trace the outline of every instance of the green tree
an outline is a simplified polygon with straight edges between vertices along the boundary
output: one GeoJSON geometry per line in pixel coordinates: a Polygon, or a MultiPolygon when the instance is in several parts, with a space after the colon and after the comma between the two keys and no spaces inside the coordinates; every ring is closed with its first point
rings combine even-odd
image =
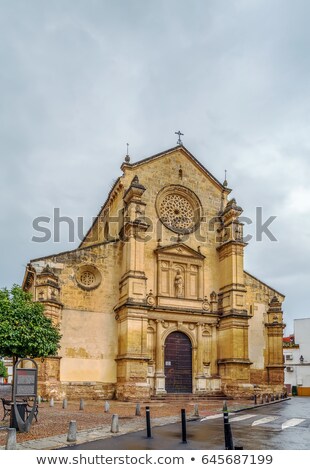
{"type": "Polygon", "coordinates": [[[44,307],[41,303],[33,301],[31,294],[26,292],[18,285],[15,285],[9,290],[5,288],[0,290],[0,356],[9,357],[13,357],[14,365],[18,358],[29,357],[34,358],[39,357],[43,358],[52,355],[56,355],[58,349],[61,336],[57,327],[53,326],[51,319],[44,316],[44,307]]]}
{"type": "Polygon", "coordinates": [[[3,362],[4,361],[0,361],[0,377],[8,378],[6,377],[8,377],[8,373],[6,368],[3,362]]]}

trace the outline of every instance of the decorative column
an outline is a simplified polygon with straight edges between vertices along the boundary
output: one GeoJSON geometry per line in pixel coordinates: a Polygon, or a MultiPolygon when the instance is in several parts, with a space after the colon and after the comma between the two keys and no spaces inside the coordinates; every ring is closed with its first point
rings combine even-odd
{"type": "Polygon", "coordinates": [[[267,331],[267,362],[266,366],[267,370],[268,383],[272,385],[283,385],[284,381],[283,345],[283,329],[285,328],[285,324],[283,324],[283,319],[282,304],[275,295],[269,303],[269,308],[267,312],[267,321],[265,324],[267,331]]]}
{"type": "Polygon", "coordinates": [[[35,299],[40,302],[44,304],[45,310],[44,312],[46,316],[50,318],[55,326],[59,326],[61,318],[61,314],[63,306],[60,300],[60,289],[58,276],[56,276],[48,264],[36,277],[35,290],[35,299]]]}
{"type": "MultiPolygon", "coordinates": [[[[44,305],[45,308],[44,313],[46,317],[50,318],[55,326],[60,326],[62,309],[63,305],[60,301],[60,293],[59,278],[47,264],[40,273],[36,274],[35,287],[35,299],[44,305]]],[[[37,360],[39,370],[38,371],[38,383],[39,393],[44,396],[49,397],[51,392],[53,392],[53,396],[60,397],[60,366],[61,356],[46,357],[43,362],[41,360],[37,360]]]]}
{"type": "Polygon", "coordinates": [[[145,233],[149,226],[145,221],[144,214],[146,205],[141,198],[146,189],[143,185],[141,185],[137,176],[135,176],[132,181],[130,186],[125,193],[124,198],[125,213],[124,222],[124,226],[121,235],[123,242],[123,258],[122,277],[120,283],[120,297],[119,302],[130,301],[145,304],[146,298],[146,278],[144,268],[144,256],[145,240],[144,242],[145,233]]]}
{"type": "Polygon", "coordinates": [[[162,320],[156,320],[156,350],[155,359],[156,363],[155,368],[155,391],[156,395],[162,395],[167,393],[165,389],[165,379],[163,363],[164,363],[164,344],[162,344],[162,320]]]}
{"type": "Polygon", "coordinates": [[[203,345],[202,330],[203,324],[198,322],[197,327],[197,377],[202,377],[203,375],[203,345]]]}
{"type": "Polygon", "coordinates": [[[145,255],[144,251],[145,245],[145,233],[148,227],[144,217],[145,208],[146,204],[141,200],[146,188],[139,181],[135,175],[124,195],[124,226],[121,235],[123,243],[122,248],[122,276],[119,284],[120,290],[119,304],[115,307],[116,317],[118,324],[118,340],[117,375],[116,397],[121,400],[136,399],[149,399],[151,390],[147,378],[149,357],[147,349],[147,337],[148,319],[146,305],[146,278],[144,269],[145,255]]]}
{"type": "Polygon", "coordinates": [[[196,385],[195,389],[197,394],[206,392],[206,378],[203,369],[203,346],[204,348],[203,337],[202,335],[204,324],[199,322],[198,321],[196,330],[197,334],[197,340],[196,369],[197,373],[195,379],[196,377],[196,385]]]}
{"type": "Polygon", "coordinates": [[[210,372],[211,376],[218,376],[218,362],[217,364],[218,358],[218,337],[217,333],[218,325],[216,324],[212,324],[211,329],[212,333],[211,340],[211,355],[210,372]]]}
{"type": "Polygon", "coordinates": [[[245,245],[242,232],[243,226],[239,219],[243,211],[237,204],[235,199],[231,199],[227,204],[221,215],[222,224],[221,229],[221,242],[218,248],[220,272],[220,287],[218,297],[220,320],[218,336],[219,344],[218,350],[219,354],[219,373],[227,393],[242,393],[249,390],[250,374],[250,361],[248,355],[248,321],[249,317],[245,303],[246,289],[244,279],[244,272],[243,254],[245,245]]]}

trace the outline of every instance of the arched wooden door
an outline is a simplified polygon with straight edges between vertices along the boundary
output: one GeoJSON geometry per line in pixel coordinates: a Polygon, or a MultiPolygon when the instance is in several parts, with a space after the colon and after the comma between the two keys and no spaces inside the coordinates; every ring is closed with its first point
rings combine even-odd
{"type": "Polygon", "coordinates": [[[168,393],[192,393],[192,349],[191,342],[188,336],[181,332],[172,332],[167,338],[165,344],[165,388],[168,393]]]}

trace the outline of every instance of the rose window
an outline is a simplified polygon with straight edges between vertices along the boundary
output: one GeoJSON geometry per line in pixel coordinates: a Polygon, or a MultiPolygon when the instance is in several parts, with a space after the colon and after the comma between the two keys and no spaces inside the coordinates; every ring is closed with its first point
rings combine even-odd
{"type": "Polygon", "coordinates": [[[181,234],[190,233],[196,230],[200,222],[202,215],[202,208],[199,199],[195,193],[186,187],[179,185],[170,185],[163,188],[158,194],[156,200],[156,209],[158,216],[161,221],[168,229],[181,234]]]}
{"type": "Polygon", "coordinates": [[[189,201],[181,195],[177,194],[169,194],[165,196],[160,205],[160,211],[162,222],[170,228],[182,231],[190,229],[195,225],[195,216],[193,208],[189,201]]]}
{"type": "Polygon", "coordinates": [[[101,274],[99,270],[96,266],[88,264],[89,265],[83,265],[77,268],[76,273],[76,280],[79,287],[85,290],[92,290],[99,286],[101,282],[102,278],[101,274]]]}
{"type": "Polygon", "coordinates": [[[86,286],[90,286],[94,283],[95,279],[95,278],[94,274],[88,271],[86,271],[82,273],[80,279],[81,283],[85,285],[86,286]]]}

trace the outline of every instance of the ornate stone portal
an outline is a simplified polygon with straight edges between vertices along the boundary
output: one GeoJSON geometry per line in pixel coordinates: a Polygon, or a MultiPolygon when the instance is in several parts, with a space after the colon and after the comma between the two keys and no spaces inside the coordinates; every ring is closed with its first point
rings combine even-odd
{"type": "Polygon", "coordinates": [[[75,250],[34,260],[28,266],[23,288],[33,292],[36,299],[46,304],[46,311],[61,328],[62,340],[58,358],[48,359],[41,367],[41,392],[54,397],[79,397],[87,392],[90,397],[129,399],[149,399],[151,395],[167,396],[171,393],[215,394],[250,395],[255,391],[281,391],[283,386],[282,331],[284,326],[281,306],[284,296],[245,271],[243,265],[244,248],[243,227],[239,219],[242,211],[234,199],[228,199],[230,189],[215,178],[182,145],[135,164],[128,157],[122,165],[123,175],[117,180],[98,216],[80,246],[75,250]]]}

